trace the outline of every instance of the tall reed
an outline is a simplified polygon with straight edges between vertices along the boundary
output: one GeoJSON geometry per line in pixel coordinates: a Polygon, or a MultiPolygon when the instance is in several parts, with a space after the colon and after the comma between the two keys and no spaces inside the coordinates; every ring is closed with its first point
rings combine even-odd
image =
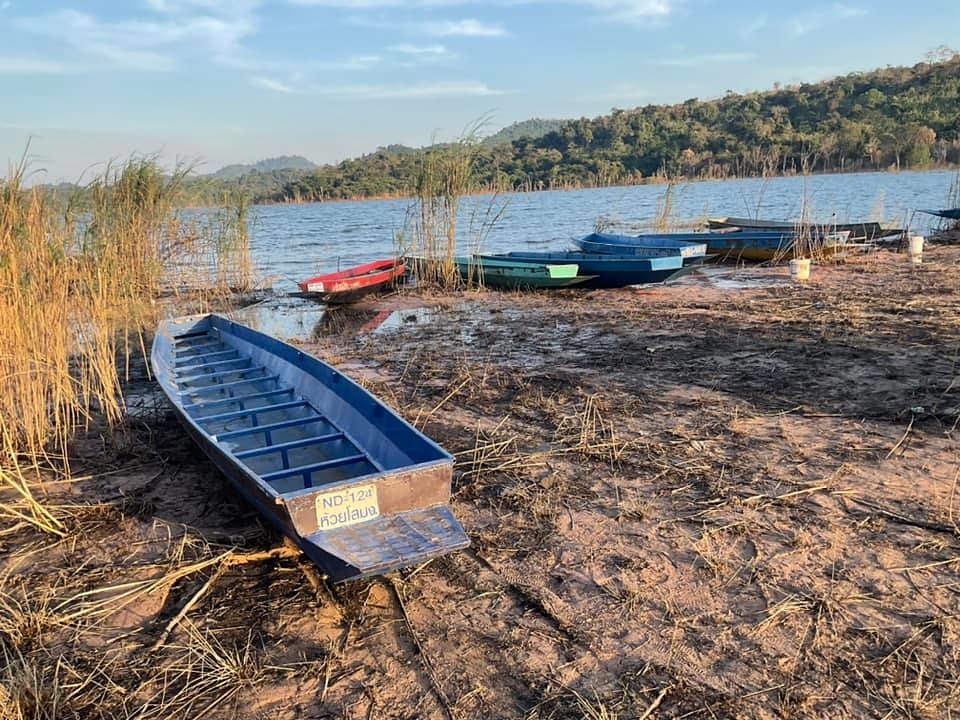
{"type": "Polygon", "coordinates": [[[235,292],[248,292],[253,288],[254,283],[249,230],[249,198],[242,189],[238,189],[232,194],[224,198],[220,211],[214,222],[211,233],[214,239],[213,254],[213,263],[217,287],[222,291],[235,292]]]}
{"type": "Polygon", "coordinates": [[[0,187],[0,377],[3,381],[3,390],[0,394],[0,444],[4,451],[3,459],[9,467],[22,454],[35,458],[40,457],[48,447],[64,448],[67,430],[83,415],[77,387],[68,370],[74,342],[72,285],[77,277],[68,246],[40,192],[24,189],[25,166],[20,165],[0,187]]]}
{"type": "Polygon", "coordinates": [[[672,220],[673,210],[673,194],[676,184],[674,178],[668,179],[666,190],[664,194],[657,202],[657,211],[654,223],[654,227],[657,232],[662,233],[671,231],[673,222],[672,220]]]}
{"type": "Polygon", "coordinates": [[[435,144],[421,154],[414,183],[415,203],[408,214],[409,244],[408,252],[416,256],[413,269],[419,281],[446,287],[456,287],[461,281],[454,258],[457,252],[457,225],[461,198],[474,190],[476,185],[475,164],[479,148],[478,137],[479,126],[475,126],[453,143],[442,145],[435,144]]]}
{"type": "MultiPolygon", "coordinates": [[[[958,171],[953,178],[947,198],[947,204],[947,209],[960,208],[960,171],[958,171]]],[[[943,219],[941,223],[941,230],[960,230],[960,220],[955,220],[943,219]]]]}
{"type": "Polygon", "coordinates": [[[161,312],[158,300],[178,281],[182,267],[196,263],[198,253],[214,252],[203,272],[192,279],[202,286],[220,282],[247,287],[251,276],[245,202],[218,227],[221,235],[183,220],[178,211],[180,186],[189,169],[179,168],[165,175],[152,159],[133,159],[118,167],[109,166],[101,177],[59,209],[39,188],[26,188],[26,162],[12,169],[6,181],[0,181],[0,392],[0,495],[0,517],[56,532],[58,520],[42,509],[33,493],[29,471],[42,468],[69,474],[68,445],[74,431],[98,415],[112,429],[124,420],[123,379],[133,353],[146,354],[146,334],[161,312]]]}

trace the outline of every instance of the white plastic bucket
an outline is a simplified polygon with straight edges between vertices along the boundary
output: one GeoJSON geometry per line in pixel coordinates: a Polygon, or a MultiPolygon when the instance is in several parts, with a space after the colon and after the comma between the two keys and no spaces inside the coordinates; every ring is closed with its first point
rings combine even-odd
{"type": "Polygon", "coordinates": [[[797,282],[805,282],[809,280],[810,274],[811,260],[804,258],[802,259],[794,259],[790,260],[790,271],[792,279],[797,282]]]}
{"type": "Polygon", "coordinates": [[[910,262],[912,266],[918,266],[922,264],[922,259],[924,244],[924,236],[911,236],[909,243],[909,248],[910,262]]]}

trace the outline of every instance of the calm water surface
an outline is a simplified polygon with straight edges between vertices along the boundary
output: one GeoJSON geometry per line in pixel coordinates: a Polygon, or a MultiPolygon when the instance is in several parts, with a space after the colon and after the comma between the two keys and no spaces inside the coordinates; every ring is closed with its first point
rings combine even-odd
{"type": "MultiPolygon", "coordinates": [[[[877,173],[690,183],[673,188],[672,215],[679,223],[709,216],[752,216],[788,220],[799,217],[804,196],[810,199],[813,217],[827,221],[883,219],[904,223],[916,208],[942,208],[956,173],[949,171],[930,172],[877,173]]],[[[376,201],[257,206],[251,212],[253,254],[259,276],[277,278],[274,287],[279,291],[294,290],[293,281],[394,254],[394,234],[403,229],[410,200],[376,201]]],[[[568,249],[575,239],[592,231],[599,216],[612,217],[628,226],[649,223],[656,215],[666,187],[650,185],[586,190],[507,194],[492,199],[487,196],[467,198],[462,202],[458,240],[464,253],[474,249],[479,218],[471,229],[471,217],[482,218],[491,202],[507,203],[503,216],[483,241],[483,251],[500,252],[515,249],[568,249]]],[[[912,221],[913,227],[926,232],[937,221],[919,214],[912,221]]]]}

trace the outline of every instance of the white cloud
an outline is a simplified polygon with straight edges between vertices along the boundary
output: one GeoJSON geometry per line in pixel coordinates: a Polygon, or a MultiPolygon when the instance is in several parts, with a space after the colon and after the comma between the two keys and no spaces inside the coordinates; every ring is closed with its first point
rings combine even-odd
{"type": "MultiPolygon", "coordinates": [[[[412,11],[434,8],[445,8],[471,6],[487,8],[492,6],[505,7],[520,5],[539,5],[562,4],[578,6],[594,10],[602,19],[633,23],[643,23],[663,19],[672,14],[686,0],[490,0],[483,2],[476,0],[287,0],[291,4],[303,6],[316,6],[343,9],[358,12],[369,10],[398,8],[412,11]]],[[[474,36],[490,36],[478,33],[474,36]]]]}
{"type": "Polygon", "coordinates": [[[662,19],[673,13],[681,0],[569,0],[573,4],[582,4],[597,10],[605,19],[634,23],[662,19]]]}
{"type": "Polygon", "coordinates": [[[316,64],[317,69],[346,70],[367,70],[379,64],[382,60],[380,56],[374,55],[353,55],[338,61],[332,61],[316,64]]]}
{"type": "Polygon", "coordinates": [[[652,64],[677,67],[697,67],[709,64],[740,63],[753,60],[756,56],[752,53],[740,52],[742,53],[718,53],[712,54],[690,55],[682,57],[661,59],[651,61],[652,64]]]}
{"type": "Polygon", "coordinates": [[[499,37],[507,34],[506,30],[498,25],[490,24],[474,19],[464,19],[462,20],[446,20],[428,21],[418,24],[418,29],[425,34],[440,37],[461,36],[468,37],[499,37]]]}
{"type": "Polygon", "coordinates": [[[442,56],[448,54],[446,47],[442,45],[432,45],[422,46],[404,43],[391,46],[388,49],[389,51],[412,56],[442,56]]]}
{"type": "Polygon", "coordinates": [[[505,92],[493,89],[483,83],[466,82],[458,83],[454,82],[398,86],[370,85],[351,85],[328,87],[316,87],[311,90],[317,94],[364,100],[371,99],[412,99],[446,97],[480,97],[501,95],[505,92]]]}
{"type": "Polygon", "coordinates": [[[277,80],[263,76],[254,76],[250,78],[251,84],[265,89],[284,94],[291,94],[297,92],[293,87],[277,80]]]}
{"type": "Polygon", "coordinates": [[[73,48],[88,59],[96,59],[103,65],[112,68],[154,71],[168,71],[177,67],[179,56],[186,54],[206,53],[216,62],[229,64],[229,59],[238,52],[242,41],[256,32],[258,22],[253,12],[258,3],[244,0],[231,3],[215,0],[147,0],[147,5],[155,14],[146,18],[116,21],[104,21],[92,15],[68,9],[58,10],[47,14],[17,18],[15,22],[20,29],[28,33],[53,38],[73,48]]]}
{"type": "Polygon", "coordinates": [[[388,46],[388,51],[398,56],[395,64],[402,68],[413,68],[451,61],[458,56],[450,51],[443,45],[438,44],[430,45],[418,45],[405,43],[388,46]]]}
{"type": "Polygon", "coordinates": [[[447,82],[404,85],[350,84],[329,86],[304,84],[302,77],[294,77],[289,81],[259,74],[249,77],[251,85],[282,94],[309,94],[359,100],[390,99],[409,99],[455,97],[481,97],[501,95],[505,92],[493,89],[483,83],[473,82],[447,82]]]}
{"type": "Polygon", "coordinates": [[[66,74],[72,71],[67,65],[58,62],[39,59],[15,57],[4,57],[0,56],[0,74],[17,74],[21,75],[42,74],[66,74]]]}
{"type": "Polygon", "coordinates": [[[288,0],[289,4],[301,6],[311,6],[337,8],[358,11],[373,9],[392,8],[425,8],[450,7],[474,4],[482,4],[474,0],[288,0]]]}
{"type": "Polygon", "coordinates": [[[791,19],[789,24],[794,35],[802,36],[825,27],[833,23],[852,18],[866,15],[867,11],[861,8],[840,3],[836,3],[828,7],[813,10],[805,14],[797,16],[791,19]]]}

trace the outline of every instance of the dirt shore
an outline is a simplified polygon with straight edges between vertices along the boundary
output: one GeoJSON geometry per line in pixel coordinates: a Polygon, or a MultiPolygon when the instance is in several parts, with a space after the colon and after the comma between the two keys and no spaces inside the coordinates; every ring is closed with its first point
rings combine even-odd
{"type": "Polygon", "coordinates": [[[324,318],[305,347],[366,385],[457,456],[453,506],[473,541],[471,549],[386,578],[329,588],[241,501],[183,433],[152,389],[135,397],[136,420],[104,462],[105,441],[95,435],[78,444],[72,484],[49,484],[47,498],[68,522],[68,536],[55,539],[18,524],[0,534],[0,643],[23,667],[24,686],[8,682],[7,694],[25,693],[30,678],[61,698],[57,717],[370,718],[821,718],[872,717],[945,718],[960,712],[960,247],[929,248],[920,271],[911,271],[904,256],[880,251],[836,266],[816,267],[809,285],[792,284],[785,269],[707,270],[670,285],[639,289],[541,294],[474,292],[444,296],[402,295],[324,318]]]}

